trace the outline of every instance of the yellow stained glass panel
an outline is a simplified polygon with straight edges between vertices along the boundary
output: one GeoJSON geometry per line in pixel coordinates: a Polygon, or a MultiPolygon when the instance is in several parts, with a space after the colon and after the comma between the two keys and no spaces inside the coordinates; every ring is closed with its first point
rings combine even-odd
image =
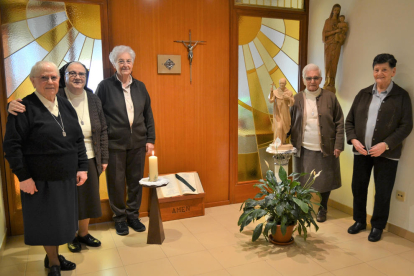
{"type": "MultiPolygon", "coordinates": [[[[275,57],[280,50],[280,48],[275,44],[265,35],[261,32],[259,32],[257,36],[257,37],[260,41],[268,53],[272,58],[275,57]]],[[[268,68],[269,70],[272,68],[268,68]]]]}
{"type": "Polygon", "coordinates": [[[247,75],[250,91],[250,93],[251,101],[253,109],[255,109],[264,113],[268,113],[268,109],[263,95],[262,88],[260,84],[258,76],[256,71],[252,72],[254,73],[250,73],[247,75]]]}
{"type": "Polygon", "coordinates": [[[238,181],[240,182],[260,179],[262,177],[261,175],[259,157],[257,152],[253,153],[245,154],[239,154],[238,157],[238,181]]]}
{"type": "Polygon", "coordinates": [[[270,70],[276,66],[276,64],[272,57],[266,49],[258,38],[255,38],[254,41],[253,41],[260,55],[260,56],[268,70],[270,70]]]}
{"type": "Polygon", "coordinates": [[[284,20],[286,28],[286,35],[287,35],[298,40],[299,40],[300,26],[300,21],[296,20],[284,20]]]}
{"type": "Polygon", "coordinates": [[[28,0],[0,0],[0,4],[1,22],[2,25],[19,21],[27,19],[26,18],[26,8],[28,0]]]}
{"type": "Polygon", "coordinates": [[[78,3],[66,3],[66,8],[67,14],[73,26],[83,34],[88,37],[96,39],[101,39],[100,9],[99,5],[88,4],[78,3]]]}
{"type": "Polygon", "coordinates": [[[37,1],[30,1],[27,5],[27,10],[26,14],[27,18],[31,18],[38,17],[55,13],[64,12],[65,10],[65,3],[61,2],[38,1],[37,1]]]}
{"type": "Polygon", "coordinates": [[[44,34],[37,39],[36,40],[44,49],[50,52],[61,40],[68,32],[71,27],[72,27],[69,21],[66,21],[49,31],[44,34]]]}
{"type": "Polygon", "coordinates": [[[285,39],[284,43],[282,47],[282,51],[285,53],[297,64],[299,63],[299,41],[295,39],[288,36],[286,36],[285,39]]]}
{"type": "Polygon", "coordinates": [[[262,22],[262,18],[258,17],[241,16],[240,18],[239,16],[239,45],[244,45],[250,43],[257,35],[260,30],[262,22]]]}
{"type": "Polygon", "coordinates": [[[255,64],[254,66],[253,58],[251,54],[250,49],[248,44],[242,46],[243,48],[243,50],[245,62],[246,71],[248,72],[253,69],[255,69],[255,64]]]}
{"type": "Polygon", "coordinates": [[[285,33],[285,24],[283,19],[265,18],[262,19],[262,24],[266,26],[282,33],[285,33]]]}

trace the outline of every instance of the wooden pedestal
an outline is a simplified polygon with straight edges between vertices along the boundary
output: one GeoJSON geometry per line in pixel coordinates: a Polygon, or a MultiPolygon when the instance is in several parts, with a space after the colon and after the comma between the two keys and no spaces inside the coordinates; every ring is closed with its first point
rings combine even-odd
{"type": "Polygon", "coordinates": [[[165,238],[162,220],[161,219],[159,204],[158,199],[156,188],[150,188],[150,197],[149,224],[148,231],[147,244],[162,244],[165,238]]]}
{"type": "Polygon", "coordinates": [[[201,194],[189,195],[185,195],[173,197],[165,198],[160,198],[159,201],[160,208],[162,221],[167,221],[192,217],[201,216],[205,216],[205,208],[204,201],[205,193],[199,193],[201,194]]]}

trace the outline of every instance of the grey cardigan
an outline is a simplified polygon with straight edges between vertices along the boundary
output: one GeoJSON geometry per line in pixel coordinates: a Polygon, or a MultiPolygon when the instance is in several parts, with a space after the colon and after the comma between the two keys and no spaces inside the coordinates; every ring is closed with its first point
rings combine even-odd
{"type": "MultiPolygon", "coordinates": [[[[323,156],[333,155],[335,149],[344,150],[344,116],[340,105],[334,93],[327,90],[322,89],[320,95],[316,98],[318,115],[319,126],[320,144],[323,156]]],[[[304,104],[305,106],[303,90],[294,96],[295,102],[291,109],[291,143],[297,150],[296,156],[300,158],[300,153],[303,140],[303,136],[304,128],[303,130],[304,104]]]]}
{"type": "MultiPolygon", "coordinates": [[[[98,174],[100,175],[102,172],[102,164],[108,164],[109,155],[108,152],[108,143],[107,126],[103,112],[101,102],[99,98],[89,89],[85,89],[87,94],[89,112],[90,116],[90,120],[92,129],[92,139],[96,162],[98,174]]],[[[67,99],[66,94],[63,87],[58,89],[58,95],[67,99]]]]}

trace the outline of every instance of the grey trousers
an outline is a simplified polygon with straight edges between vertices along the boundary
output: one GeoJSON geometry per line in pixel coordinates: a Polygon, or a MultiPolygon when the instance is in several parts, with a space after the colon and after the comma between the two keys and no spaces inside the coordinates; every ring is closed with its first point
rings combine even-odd
{"type": "Polygon", "coordinates": [[[110,206],[114,214],[112,219],[116,222],[126,221],[128,219],[137,219],[139,216],[139,209],[141,204],[142,194],[142,187],[139,183],[143,176],[145,161],[146,147],[142,147],[137,149],[125,150],[115,150],[109,149],[109,160],[106,172],[107,186],[110,206]],[[126,204],[124,199],[125,191],[125,181],[126,179],[127,193],[127,199],[126,204]]]}

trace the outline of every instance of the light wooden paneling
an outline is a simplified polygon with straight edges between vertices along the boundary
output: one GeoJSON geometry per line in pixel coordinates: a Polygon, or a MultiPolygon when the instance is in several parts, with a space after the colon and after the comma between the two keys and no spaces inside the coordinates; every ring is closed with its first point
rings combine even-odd
{"type": "MultiPolygon", "coordinates": [[[[221,0],[154,0],[150,1],[136,0],[109,1],[110,36],[109,36],[111,48],[117,45],[129,45],[137,53],[132,76],[144,82],[151,97],[152,105],[155,121],[156,137],[155,152],[158,157],[160,174],[165,174],[186,171],[197,171],[202,182],[206,194],[205,201],[208,205],[229,200],[229,2],[221,0]],[[180,75],[157,75],[157,58],[158,54],[182,55],[182,71],[180,75]],[[189,64],[187,57],[187,50],[182,43],[177,43],[173,40],[188,40],[190,28],[192,33],[192,40],[204,40],[208,42],[203,45],[197,45],[194,49],[194,56],[192,68],[193,81],[190,85],[189,64]]],[[[148,211],[149,192],[145,187],[140,213],[148,211]]],[[[146,166],[144,175],[148,175],[148,166],[146,166]]]]}

